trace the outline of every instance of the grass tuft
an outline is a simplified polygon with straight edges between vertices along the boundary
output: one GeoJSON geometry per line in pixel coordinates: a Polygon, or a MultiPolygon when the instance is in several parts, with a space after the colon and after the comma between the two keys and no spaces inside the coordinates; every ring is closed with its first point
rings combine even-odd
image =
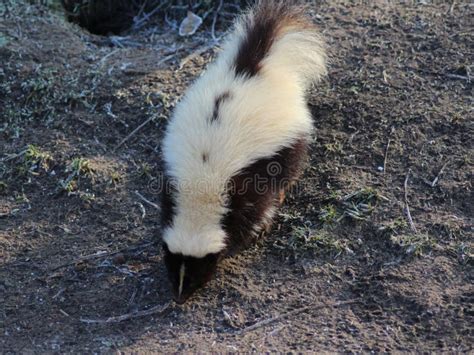
{"type": "Polygon", "coordinates": [[[326,152],[326,154],[334,154],[338,155],[339,154],[344,154],[343,145],[341,142],[335,142],[333,143],[327,143],[323,145],[324,148],[326,152]]]}
{"type": "Polygon", "coordinates": [[[69,175],[65,180],[61,180],[60,183],[61,188],[69,193],[74,191],[77,189],[78,181],[81,176],[86,177],[93,177],[94,171],[89,160],[82,158],[75,158],[69,165],[66,170],[69,174],[69,175]]]}
{"type": "Polygon", "coordinates": [[[319,220],[324,223],[331,224],[332,224],[339,220],[340,216],[340,215],[336,208],[333,204],[330,204],[326,206],[321,208],[319,214],[319,220]]]}
{"type": "Polygon", "coordinates": [[[109,178],[110,176],[110,184],[116,186],[121,180],[122,182],[122,177],[120,173],[116,171],[112,171],[114,172],[111,172],[109,178]]]}
{"type": "Polygon", "coordinates": [[[364,188],[359,190],[342,197],[340,202],[341,202],[342,213],[340,219],[343,219],[344,217],[348,217],[355,220],[366,220],[367,218],[375,209],[379,200],[388,200],[387,198],[381,195],[375,190],[372,188],[364,188]]]}
{"type": "Polygon", "coordinates": [[[140,164],[138,171],[139,176],[145,178],[151,179],[152,177],[152,169],[151,165],[145,162],[146,163],[140,164]]]}
{"type": "Polygon", "coordinates": [[[25,153],[25,161],[30,168],[30,170],[35,168],[40,167],[48,172],[50,164],[53,160],[52,156],[50,154],[40,150],[39,148],[34,145],[28,145],[27,149],[25,153]]]}
{"type": "Polygon", "coordinates": [[[430,236],[426,234],[402,234],[404,235],[392,236],[391,238],[392,242],[402,247],[407,255],[420,256],[424,255],[432,249],[436,244],[434,239],[430,236]]]}
{"type": "Polygon", "coordinates": [[[472,244],[465,242],[461,242],[454,245],[456,246],[450,246],[449,251],[456,256],[460,264],[465,265],[471,264],[474,258],[474,256],[472,250],[472,244]]]}
{"type": "Polygon", "coordinates": [[[349,250],[347,241],[343,239],[339,239],[333,234],[323,229],[319,230],[315,230],[306,226],[302,227],[294,227],[291,232],[288,238],[284,240],[284,245],[280,245],[281,248],[289,249],[296,253],[303,252],[311,252],[323,255],[327,255],[332,257],[336,257],[349,250]]]}
{"type": "Polygon", "coordinates": [[[6,192],[8,187],[7,183],[4,183],[6,182],[0,180],[0,194],[2,194],[6,192]]]}

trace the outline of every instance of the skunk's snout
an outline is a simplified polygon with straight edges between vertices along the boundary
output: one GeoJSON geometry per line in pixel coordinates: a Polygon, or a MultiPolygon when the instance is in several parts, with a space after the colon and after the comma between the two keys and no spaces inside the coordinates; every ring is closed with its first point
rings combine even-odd
{"type": "Polygon", "coordinates": [[[186,299],[179,297],[174,296],[173,298],[174,302],[180,305],[184,304],[186,300],[186,299]]]}

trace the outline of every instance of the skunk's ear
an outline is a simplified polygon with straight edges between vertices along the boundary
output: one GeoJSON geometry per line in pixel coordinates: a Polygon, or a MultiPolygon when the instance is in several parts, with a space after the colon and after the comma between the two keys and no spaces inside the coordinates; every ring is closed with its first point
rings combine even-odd
{"type": "Polygon", "coordinates": [[[162,244],[162,248],[165,253],[169,252],[169,249],[166,243],[164,241],[162,244]]]}

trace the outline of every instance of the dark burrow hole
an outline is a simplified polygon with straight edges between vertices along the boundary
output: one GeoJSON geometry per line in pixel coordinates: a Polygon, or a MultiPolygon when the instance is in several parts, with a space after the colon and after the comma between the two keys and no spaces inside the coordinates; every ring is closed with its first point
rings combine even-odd
{"type": "MultiPolygon", "coordinates": [[[[67,20],[77,24],[83,28],[94,34],[103,35],[117,35],[135,26],[141,27],[147,18],[154,17],[164,21],[166,16],[168,20],[174,20],[178,23],[185,18],[188,10],[190,10],[199,15],[205,17],[205,21],[211,21],[213,16],[206,16],[214,11],[219,2],[207,0],[203,1],[193,0],[57,0],[60,1],[66,13],[67,20]]],[[[244,8],[255,1],[253,0],[226,0],[223,5],[238,6],[244,8]]]]}
{"type": "Polygon", "coordinates": [[[65,10],[67,20],[77,24],[94,34],[103,35],[118,34],[130,28],[133,24],[134,17],[138,15],[142,6],[149,7],[146,3],[151,3],[154,1],[139,0],[135,1],[131,0],[60,0],[65,10]]]}

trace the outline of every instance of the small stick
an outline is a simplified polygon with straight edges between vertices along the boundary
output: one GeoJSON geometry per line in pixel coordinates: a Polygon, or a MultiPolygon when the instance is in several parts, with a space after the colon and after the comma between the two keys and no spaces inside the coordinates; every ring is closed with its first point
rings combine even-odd
{"type": "Polygon", "coordinates": [[[98,63],[99,68],[103,68],[102,67],[105,63],[107,59],[119,51],[119,49],[114,49],[103,57],[102,57],[98,63]]]}
{"type": "Polygon", "coordinates": [[[135,134],[150,122],[154,120],[156,116],[152,116],[150,117],[142,123],[136,128],[119,143],[114,149],[114,151],[115,151],[126,142],[135,134]]]}
{"type": "Polygon", "coordinates": [[[469,84],[471,81],[471,79],[469,75],[466,76],[458,75],[459,74],[442,73],[434,71],[420,69],[416,69],[408,66],[406,68],[411,71],[416,71],[421,73],[439,76],[445,76],[449,78],[457,79],[462,80],[466,80],[469,84]]]}
{"type": "Polygon", "coordinates": [[[448,36],[450,38],[457,36],[471,36],[473,35],[472,31],[468,31],[464,32],[460,31],[462,32],[456,32],[448,36]]]}
{"type": "Polygon", "coordinates": [[[9,6],[9,0],[3,0],[4,5],[5,9],[5,10],[3,14],[4,17],[6,17],[10,14],[8,4],[9,6]]]}
{"type": "Polygon", "coordinates": [[[139,208],[142,214],[141,213],[141,218],[144,219],[145,219],[146,215],[146,210],[142,203],[138,202],[134,202],[136,203],[133,205],[137,205],[139,208]]]}
{"type": "Polygon", "coordinates": [[[52,299],[56,299],[58,297],[66,290],[65,288],[61,288],[52,298],[52,299]]]}
{"type": "Polygon", "coordinates": [[[441,175],[449,162],[449,159],[442,167],[437,175],[431,183],[431,187],[435,187],[438,182],[441,175]]]}
{"type": "Polygon", "coordinates": [[[236,333],[241,334],[252,331],[256,329],[270,324],[277,321],[293,316],[310,309],[317,310],[315,309],[320,309],[328,307],[337,307],[342,305],[353,304],[358,302],[358,300],[350,300],[346,301],[337,302],[332,304],[326,304],[316,307],[313,305],[306,306],[293,310],[289,312],[278,315],[274,317],[270,318],[257,322],[252,325],[242,329],[236,333]]]}
{"type": "Polygon", "coordinates": [[[158,67],[163,64],[169,60],[174,58],[175,56],[176,58],[176,53],[172,53],[174,54],[171,54],[161,59],[156,65],[158,67]]]}
{"type": "Polygon", "coordinates": [[[50,269],[50,271],[54,271],[58,269],[72,265],[75,265],[81,262],[107,257],[126,252],[129,252],[137,250],[144,248],[146,248],[155,244],[157,243],[155,242],[150,242],[135,247],[123,249],[118,251],[110,252],[99,252],[81,257],[78,258],[71,262],[64,263],[54,267],[50,269]]]}
{"type": "Polygon", "coordinates": [[[136,20],[134,19],[135,24],[134,22],[133,29],[135,30],[140,29],[149,19],[165,5],[168,3],[164,2],[161,3],[148,13],[146,13],[142,11],[144,6],[146,2],[145,2],[139,14],[143,13],[143,17],[139,19],[139,16],[136,16],[136,20]]]}
{"type": "Polygon", "coordinates": [[[135,193],[142,201],[155,208],[159,210],[160,210],[160,206],[159,206],[156,204],[152,202],[147,199],[137,191],[135,191],[135,193]]]}
{"type": "Polygon", "coordinates": [[[407,186],[408,184],[409,175],[411,171],[411,169],[409,169],[406,176],[404,183],[404,191],[405,209],[406,213],[409,224],[412,231],[413,232],[416,234],[417,234],[417,230],[412,219],[412,218],[409,207],[408,200],[407,186]]]}
{"type": "Polygon", "coordinates": [[[221,9],[223,4],[223,0],[220,0],[219,4],[215,12],[212,23],[211,31],[211,35],[214,41],[217,42],[218,40],[216,36],[215,35],[215,28],[217,20],[218,15],[221,9]]]}
{"type": "Polygon", "coordinates": [[[61,309],[58,310],[64,315],[68,317],[70,317],[70,315],[68,313],[61,309]]]}
{"type": "Polygon", "coordinates": [[[213,41],[211,44],[202,46],[197,49],[193,52],[181,60],[179,65],[179,69],[182,69],[186,63],[187,63],[191,60],[199,56],[204,53],[208,50],[214,47],[214,46],[218,43],[213,41]]]}
{"type": "Polygon", "coordinates": [[[465,80],[469,82],[470,82],[470,77],[468,76],[464,76],[456,74],[452,74],[447,73],[443,74],[447,77],[455,79],[464,80],[465,80]]]}
{"type": "Polygon", "coordinates": [[[453,1],[449,9],[448,13],[451,15],[453,14],[453,11],[456,4],[456,1],[454,0],[453,1]]]}
{"type": "Polygon", "coordinates": [[[386,166],[388,155],[389,148],[390,144],[390,139],[389,137],[387,144],[384,157],[383,167],[383,171],[384,175],[386,171],[386,166]]]}
{"type": "Polygon", "coordinates": [[[171,302],[168,302],[163,305],[158,305],[151,308],[147,310],[138,311],[117,316],[112,316],[105,319],[94,319],[80,318],[79,320],[84,323],[91,324],[99,324],[118,323],[127,320],[135,318],[147,316],[149,315],[162,313],[166,310],[171,306],[171,302]]]}
{"type": "Polygon", "coordinates": [[[0,160],[0,162],[6,162],[17,158],[20,157],[25,154],[28,150],[28,148],[27,148],[15,154],[8,155],[0,160]]]}
{"type": "Polygon", "coordinates": [[[349,144],[352,144],[353,140],[355,137],[359,132],[359,130],[355,130],[357,131],[352,134],[351,135],[348,141],[349,144]]]}
{"type": "Polygon", "coordinates": [[[61,191],[61,187],[63,190],[67,190],[68,186],[73,180],[75,178],[78,176],[79,176],[79,170],[74,170],[68,177],[66,180],[62,181],[61,180],[59,186],[57,189],[56,193],[62,192],[61,191]]]}

